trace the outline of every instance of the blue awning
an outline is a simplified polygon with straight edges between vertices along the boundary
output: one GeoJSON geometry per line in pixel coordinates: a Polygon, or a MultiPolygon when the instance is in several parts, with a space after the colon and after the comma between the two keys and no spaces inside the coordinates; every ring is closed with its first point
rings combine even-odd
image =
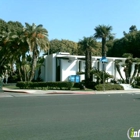
{"type": "Polygon", "coordinates": [[[102,62],[107,63],[109,61],[105,58],[107,57],[103,57],[99,60],[102,62]]]}

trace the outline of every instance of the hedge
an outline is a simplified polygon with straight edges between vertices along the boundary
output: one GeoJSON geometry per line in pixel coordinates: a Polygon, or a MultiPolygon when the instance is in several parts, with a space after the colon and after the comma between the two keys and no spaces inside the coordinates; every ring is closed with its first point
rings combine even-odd
{"type": "Polygon", "coordinates": [[[101,84],[99,84],[95,86],[95,89],[99,91],[102,91],[105,86],[105,90],[124,90],[123,86],[122,86],[118,84],[103,84],[105,85],[101,84]]]}
{"type": "Polygon", "coordinates": [[[70,82],[17,82],[16,86],[20,88],[21,89],[37,89],[35,88],[40,89],[38,88],[45,89],[43,88],[52,89],[64,89],[62,88],[69,89],[70,90],[74,85],[74,83],[70,82]]]}

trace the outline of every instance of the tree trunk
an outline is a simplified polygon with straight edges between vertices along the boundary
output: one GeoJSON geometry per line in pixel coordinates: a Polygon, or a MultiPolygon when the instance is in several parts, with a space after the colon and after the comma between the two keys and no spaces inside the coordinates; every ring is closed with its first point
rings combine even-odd
{"type": "MultiPolygon", "coordinates": [[[[106,58],[106,38],[104,37],[102,37],[102,57],[106,58]]],[[[102,63],[102,69],[103,75],[102,80],[103,78],[102,82],[104,85],[105,81],[104,78],[104,74],[106,70],[106,63],[102,63]]]]}
{"type": "Polygon", "coordinates": [[[85,76],[85,80],[87,85],[90,80],[91,82],[91,76],[90,72],[91,68],[91,52],[89,48],[87,48],[86,51],[86,63],[85,76]]]}
{"type": "Polygon", "coordinates": [[[20,57],[17,61],[17,67],[20,79],[20,81],[24,81],[23,80],[21,72],[21,64],[20,57]]]}
{"type": "Polygon", "coordinates": [[[102,40],[102,57],[106,57],[106,38],[103,37],[102,40]]]}
{"type": "Polygon", "coordinates": [[[26,70],[24,65],[23,64],[23,69],[24,81],[27,81],[26,74],[26,70]]]}
{"type": "Polygon", "coordinates": [[[140,66],[139,64],[138,69],[137,77],[139,77],[140,73],[140,66]]]}
{"type": "Polygon", "coordinates": [[[124,69],[125,75],[125,79],[126,83],[129,83],[129,76],[128,67],[127,65],[124,69]]]}
{"type": "Polygon", "coordinates": [[[133,74],[131,80],[130,78],[130,82],[131,84],[134,78],[137,73],[139,65],[137,64],[135,64],[135,66],[133,74]]]}
{"type": "Polygon", "coordinates": [[[132,64],[131,60],[127,59],[126,62],[126,68],[124,69],[126,78],[126,83],[130,83],[130,78],[131,74],[132,64]]]}
{"type": "Polygon", "coordinates": [[[120,67],[119,64],[115,64],[117,70],[122,80],[124,81],[124,77],[123,79],[122,75],[120,71],[120,67]]]}
{"type": "Polygon", "coordinates": [[[27,81],[26,76],[26,70],[25,66],[26,60],[25,55],[26,54],[22,55],[22,61],[23,73],[23,77],[24,81],[27,81]]]}
{"type": "Polygon", "coordinates": [[[35,73],[35,70],[37,62],[37,55],[36,48],[34,48],[33,52],[32,63],[30,75],[29,81],[32,81],[34,77],[35,73]]]}

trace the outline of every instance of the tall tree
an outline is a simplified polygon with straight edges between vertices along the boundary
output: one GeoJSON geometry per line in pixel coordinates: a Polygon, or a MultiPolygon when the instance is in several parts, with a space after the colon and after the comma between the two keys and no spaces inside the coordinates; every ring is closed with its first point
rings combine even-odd
{"type": "MultiPolygon", "coordinates": [[[[16,70],[20,70],[22,62],[23,61],[25,57],[24,57],[26,53],[28,50],[28,45],[25,39],[23,32],[23,27],[21,23],[20,22],[16,22],[10,21],[3,27],[7,27],[5,28],[3,28],[2,32],[0,34],[0,45],[2,48],[0,52],[0,53],[4,53],[1,56],[0,62],[1,66],[5,65],[7,63],[10,67],[11,69],[8,71],[10,75],[11,77],[13,72],[14,71],[13,66],[14,62],[17,65],[16,70]],[[20,62],[20,67],[18,67],[18,66],[20,62]],[[22,56],[22,60],[21,58],[22,56]]],[[[21,80],[24,74],[23,72],[19,72],[21,80]]],[[[3,71],[5,71],[4,69],[3,67],[3,71]]]]}
{"type": "Polygon", "coordinates": [[[61,40],[56,39],[52,40],[51,40],[49,44],[50,47],[49,52],[50,54],[58,52],[69,52],[71,54],[76,54],[74,55],[78,54],[78,47],[77,43],[69,40],[63,40],[65,39],[61,40]]]}
{"type": "Polygon", "coordinates": [[[129,32],[133,32],[137,31],[137,27],[134,25],[133,25],[129,28],[129,32]]]}
{"type": "Polygon", "coordinates": [[[109,38],[113,35],[111,34],[112,28],[112,26],[100,25],[96,27],[95,26],[95,30],[94,28],[95,32],[94,37],[97,39],[102,39],[102,57],[106,57],[106,42],[107,38],[109,38]]]}
{"type": "Polygon", "coordinates": [[[91,73],[90,75],[92,60],[92,49],[96,48],[96,41],[92,38],[94,37],[84,37],[82,41],[81,39],[78,43],[79,45],[82,49],[83,51],[84,49],[85,55],[86,66],[85,71],[85,78],[86,84],[87,86],[88,82],[92,80],[91,73]]]}
{"type": "Polygon", "coordinates": [[[32,68],[31,66],[30,80],[29,78],[30,81],[34,78],[35,70],[37,63],[37,59],[39,55],[39,53],[41,50],[46,51],[47,51],[49,42],[48,39],[48,32],[44,27],[43,29],[43,25],[38,25],[37,27],[34,23],[31,25],[27,23],[25,23],[26,26],[25,31],[25,35],[28,43],[29,45],[29,49],[31,53],[32,51],[32,68]]]}

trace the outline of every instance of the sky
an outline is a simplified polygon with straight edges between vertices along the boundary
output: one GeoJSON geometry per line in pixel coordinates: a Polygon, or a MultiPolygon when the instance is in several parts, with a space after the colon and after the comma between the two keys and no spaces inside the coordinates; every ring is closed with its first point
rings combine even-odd
{"type": "Polygon", "coordinates": [[[20,21],[25,27],[25,22],[30,24],[34,23],[37,25],[42,24],[44,28],[48,29],[48,35],[49,40],[56,39],[60,39],[58,40],[65,39],[70,40],[76,42],[83,39],[83,37],[89,37],[94,35],[95,31],[95,27],[99,25],[107,25],[112,26],[113,30],[111,32],[115,34],[115,38],[119,38],[123,37],[123,31],[128,32],[131,25],[136,25],[137,29],[140,30],[140,0],[84,0],[0,0],[0,18],[6,21],[6,22],[11,21],[20,21]]]}

